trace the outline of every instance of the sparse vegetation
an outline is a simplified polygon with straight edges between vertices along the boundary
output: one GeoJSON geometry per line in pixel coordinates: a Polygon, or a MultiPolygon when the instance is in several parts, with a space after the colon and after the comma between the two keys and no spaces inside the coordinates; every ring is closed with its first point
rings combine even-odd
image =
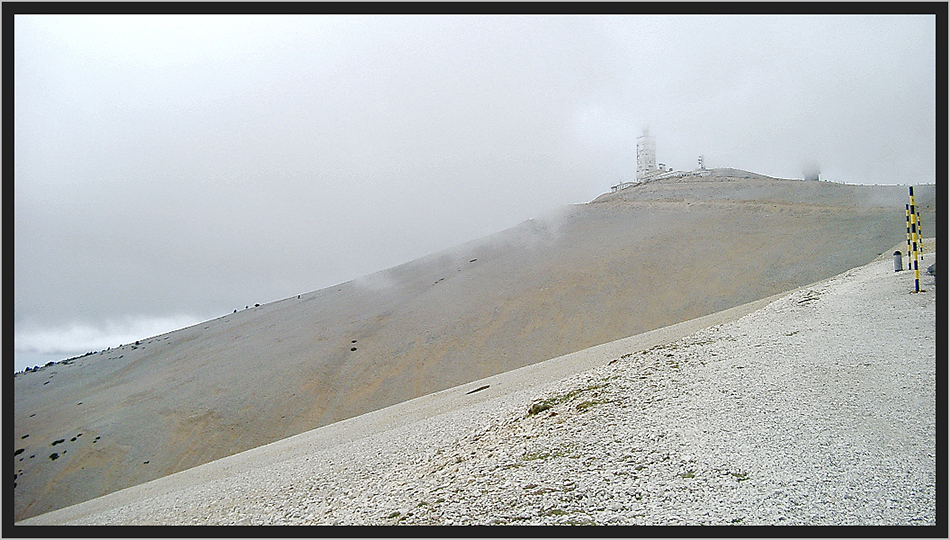
{"type": "Polygon", "coordinates": [[[547,450],[543,450],[532,452],[526,452],[521,458],[522,461],[545,460],[547,459],[567,456],[572,449],[573,448],[558,448],[547,450]]]}
{"type": "Polygon", "coordinates": [[[588,387],[576,389],[564,394],[543,400],[539,402],[533,403],[529,409],[528,414],[530,416],[549,409],[558,404],[569,401],[584,393],[604,387],[606,383],[589,385],[588,387]]]}
{"type": "Polygon", "coordinates": [[[599,400],[585,400],[577,405],[576,408],[579,411],[585,411],[588,409],[597,405],[605,403],[605,401],[599,400]]]}
{"type": "Polygon", "coordinates": [[[627,353],[622,355],[618,358],[611,360],[607,365],[612,364],[620,360],[626,360],[632,357],[634,353],[627,353]]]}
{"type": "Polygon", "coordinates": [[[522,456],[522,461],[530,461],[550,458],[553,454],[549,452],[543,451],[539,451],[537,452],[529,452],[522,456]]]}
{"type": "Polygon", "coordinates": [[[549,409],[553,406],[552,400],[547,400],[532,404],[528,411],[528,415],[534,415],[549,409]]]}

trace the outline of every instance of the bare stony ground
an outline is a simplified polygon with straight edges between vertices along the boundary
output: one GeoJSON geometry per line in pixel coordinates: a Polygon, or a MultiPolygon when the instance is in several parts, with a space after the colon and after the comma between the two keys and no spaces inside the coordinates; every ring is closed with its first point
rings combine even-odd
{"type": "MultiPolygon", "coordinates": [[[[694,319],[824,279],[869,261],[904,239],[905,186],[858,186],[773,178],[722,168],[702,177],[673,178],[634,186],[520,225],[509,230],[346,283],[245,309],[186,328],[16,375],[13,382],[14,516],[18,520],[81,502],[363,414],[594,346],[694,319]]],[[[934,185],[916,188],[924,226],[934,223],[936,202],[934,185]]]]}
{"type": "Polygon", "coordinates": [[[26,524],[525,525],[936,525],[936,282],[924,273],[923,292],[914,294],[912,272],[895,273],[888,257],[831,278],[739,309],[575,353],[409,401],[22,522],[26,524]]]}

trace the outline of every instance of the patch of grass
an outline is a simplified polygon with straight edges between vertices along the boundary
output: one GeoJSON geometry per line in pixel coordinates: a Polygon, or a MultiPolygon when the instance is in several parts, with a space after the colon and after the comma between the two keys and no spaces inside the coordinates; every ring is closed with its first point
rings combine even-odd
{"type": "Polygon", "coordinates": [[[602,388],[606,386],[606,384],[594,384],[584,388],[576,389],[572,391],[557,397],[554,399],[557,399],[559,403],[571,400],[583,393],[602,388]]]}
{"type": "Polygon", "coordinates": [[[529,416],[534,415],[549,409],[554,406],[553,400],[545,400],[541,402],[533,403],[529,409],[528,414],[529,416]]]}
{"type": "Polygon", "coordinates": [[[548,459],[554,457],[554,453],[550,452],[542,451],[537,452],[530,452],[525,454],[521,459],[524,461],[530,461],[548,459]]]}
{"type": "Polygon", "coordinates": [[[687,472],[679,474],[678,476],[685,479],[686,478],[695,478],[695,470],[691,470],[687,472]]]}
{"type": "Polygon", "coordinates": [[[813,290],[808,290],[803,296],[797,303],[801,305],[802,304],[806,304],[818,299],[820,296],[820,292],[813,290]]]}
{"type": "Polygon", "coordinates": [[[401,512],[397,511],[394,512],[387,516],[387,519],[392,519],[397,518],[401,516],[401,512]]]}
{"type": "Polygon", "coordinates": [[[526,452],[521,458],[522,461],[527,461],[542,460],[563,457],[578,457],[576,456],[570,456],[571,452],[575,450],[576,445],[572,443],[568,443],[567,446],[550,449],[546,449],[533,452],[526,452]]]}
{"type": "Polygon", "coordinates": [[[741,471],[739,472],[730,472],[731,475],[736,478],[738,482],[741,482],[749,479],[747,473],[741,471]]]}
{"type": "Polygon", "coordinates": [[[609,364],[608,365],[616,362],[619,360],[626,360],[632,357],[634,353],[627,353],[622,355],[618,358],[616,358],[607,363],[609,364]]]}
{"type": "Polygon", "coordinates": [[[541,515],[545,516],[553,516],[566,515],[569,513],[567,512],[556,508],[554,509],[550,509],[546,511],[541,515]]]}
{"type": "Polygon", "coordinates": [[[600,383],[591,385],[583,388],[579,388],[563,394],[549,398],[539,402],[533,403],[529,409],[528,415],[531,416],[549,409],[557,405],[571,400],[584,393],[601,388],[606,386],[606,383],[600,383]]]}
{"type": "Polygon", "coordinates": [[[660,344],[655,346],[643,352],[666,350],[676,350],[680,348],[680,344],[676,342],[672,342],[674,343],[660,344]]]}
{"type": "Polygon", "coordinates": [[[579,411],[584,411],[588,409],[597,405],[605,403],[605,401],[599,400],[585,400],[577,405],[576,408],[579,411]]]}

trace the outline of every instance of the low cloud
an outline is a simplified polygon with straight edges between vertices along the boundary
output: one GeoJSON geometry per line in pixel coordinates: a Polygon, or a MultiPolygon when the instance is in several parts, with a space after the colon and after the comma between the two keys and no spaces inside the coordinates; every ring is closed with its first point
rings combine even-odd
{"type": "MultiPolygon", "coordinates": [[[[329,287],[515,227],[498,247],[535,248],[560,237],[562,216],[544,216],[548,209],[589,201],[635,175],[637,138],[647,125],[656,139],[658,160],[677,170],[694,170],[702,154],[708,167],[733,167],[778,177],[801,178],[804,163],[820,162],[822,180],[868,184],[935,183],[936,23],[934,16],[422,16],[37,16],[17,15],[14,63],[14,331],[18,351],[57,351],[69,356],[112,346],[243,308],[329,287]]],[[[355,282],[366,289],[386,290],[392,274],[384,273],[355,282]]]]}
{"type": "Polygon", "coordinates": [[[50,355],[60,355],[64,358],[85,352],[96,351],[129,343],[196,324],[203,319],[188,315],[178,315],[167,317],[131,317],[121,320],[107,320],[100,324],[76,323],[55,327],[42,327],[34,326],[16,330],[14,337],[15,356],[19,353],[50,355]]]}

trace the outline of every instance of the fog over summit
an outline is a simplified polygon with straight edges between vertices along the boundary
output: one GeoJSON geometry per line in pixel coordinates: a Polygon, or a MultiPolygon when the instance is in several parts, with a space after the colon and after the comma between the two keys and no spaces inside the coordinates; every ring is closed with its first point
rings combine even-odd
{"type": "MultiPolygon", "coordinates": [[[[501,232],[455,246],[363,277],[277,301],[255,304],[201,323],[14,375],[14,437],[17,442],[15,503],[17,519],[69,505],[412,399],[598,345],[694,319],[824,279],[889,253],[905,241],[904,212],[895,212],[907,198],[907,186],[853,186],[828,182],[772,178],[736,169],[711,169],[698,176],[690,174],[650,181],[605,194],[547,219],[527,220],[501,232]]],[[[915,189],[923,224],[934,223],[937,189],[932,185],[915,189]]]]}
{"type": "Polygon", "coordinates": [[[710,167],[734,167],[777,177],[800,178],[805,163],[820,162],[822,179],[859,184],[933,183],[935,178],[935,19],[933,15],[867,16],[236,16],[18,15],[14,27],[14,347],[15,369],[118,345],[243,309],[352,280],[505,229],[565,205],[587,202],[634,175],[636,138],[649,124],[661,162],[690,171],[701,153],[710,167]]]}

